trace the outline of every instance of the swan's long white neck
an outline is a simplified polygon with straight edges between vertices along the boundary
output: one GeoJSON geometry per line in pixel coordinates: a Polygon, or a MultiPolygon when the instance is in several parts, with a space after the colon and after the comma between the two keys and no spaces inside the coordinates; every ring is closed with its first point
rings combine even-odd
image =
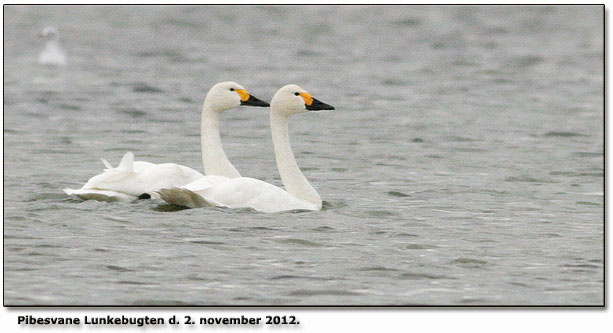
{"type": "Polygon", "coordinates": [[[272,137],[277,165],[283,184],[287,192],[299,199],[315,204],[320,210],[322,205],[321,199],[318,193],[309,183],[300,170],[295,160],[290,144],[288,128],[288,116],[274,112],[271,106],[271,113],[270,120],[272,137]]]}
{"type": "Polygon", "coordinates": [[[230,178],[237,178],[242,176],[240,174],[230,162],[226,156],[221,144],[220,133],[219,131],[221,112],[216,110],[205,100],[202,109],[201,132],[201,141],[202,157],[204,169],[206,175],[213,175],[224,176],[230,178]]]}

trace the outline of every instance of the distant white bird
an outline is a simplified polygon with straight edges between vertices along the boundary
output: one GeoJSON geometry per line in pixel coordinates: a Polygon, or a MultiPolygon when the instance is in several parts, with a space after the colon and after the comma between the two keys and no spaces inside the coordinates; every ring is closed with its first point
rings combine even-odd
{"type": "Polygon", "coordinates": [[[62,49],[59,44],[59,40],[57,31],[56,27],[48,26],[40,33],[40,37],[44,38],[46,41],[45,45],[38,57],[37,63],[42,65],[65,66],[67,62],[65,53],[62,49]]]}

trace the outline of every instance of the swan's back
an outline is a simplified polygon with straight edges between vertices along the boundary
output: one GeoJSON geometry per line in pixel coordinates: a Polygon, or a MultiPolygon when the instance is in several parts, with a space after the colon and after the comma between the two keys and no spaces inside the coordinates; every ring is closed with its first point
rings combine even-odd
{"type": "Polygon", "coordinates": [[[231,208],[250,208],[267,213],[299,209],[314,210],[319,210],[321,207],[309,202],[298,199],[281,188],[257,179],[246,177],[242,177],[229,180],[206,190],[198,192],[207,200],[218,203],[231,208]]]}
{"type": "Polygon", "coordinates": [[[143,193],[151,193],[159,189],[175,186],[182,186],[190,183],[205,176],[201,173],[188,167],[172,163],[165,163],[163,164],[156,164],[137,173],[137,182],[143,185],[143,193]]]}
{"type": "Polygon", "coordinates": [[[132,153],[128,152],[123,157],[118,167],[114,168],[105,160],[102,161],[107,167],[104,172],[89,179],[87,183],[79,190],[64,189],[67,194],[81,195],[80,198],[102,200],[97,197],[109,196],[109,193],[123,201],[130,201],[136,199],[145,193],[151,195],[156,191],[163,188],[178,187],[183,186],[204,177],[201,173],[191,168],[176,164],[171,163],[157,164],[141,161],[133,161],[134,158],[132,153]],[[82,195],[88,195],[87,198],[82,195]]]}

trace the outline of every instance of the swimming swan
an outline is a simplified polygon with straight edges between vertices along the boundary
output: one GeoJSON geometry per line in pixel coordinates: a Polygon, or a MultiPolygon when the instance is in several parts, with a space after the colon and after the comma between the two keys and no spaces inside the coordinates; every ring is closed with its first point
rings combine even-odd
{"type": "Polygon", "coordinates": [[[44,47],[38,57],[37,63],[41,65],[45,65],[62,66],[66,65],[66,56],[64,52],[61,48],[59,44],[59,40],[57,31],[55,27],[49,26],[44,29],[40,34],[40,37],[45,38],[46,42],[44,47]]]}
{"type": "Polygon", "coordinates": [[[134,155],[130,152],[125,154],[118,167],[114,168],[106,160],[101,159],[106,168],[104,172],[91,178],[80,190],[64,189],[65,193],[77,196],[85,200],[92,199],[102,201],[121,201],[128,202],[141,198],[150,198],[157,189],[182,186],[196,181],[199,187],[212,186],[233,178],[242,177],[227,158],[221,145],[219,126],[221,115],[224,111],[243,105],[252,106],[269,106],[269,104],[253,96],[242,86],[234,82],[224,82],[214,85],[207,94],[202,109],[201,132],[202,157],[206,176],[191,168],[172,163],[157,164],[141,161],[134,161],[134,155]]]}
{"type": "Polygon", "coordinates": [[[298,167],[291,149],[288,131],[288,121],[290,116],[308,111],[323,110],[334,110],[334,107],[319,101],[297,85],[287,85],[278,90],[271,102],[270,123],[275,154],[277,165],[285,190],[265,182],[256,179],[244,177],[231,179],[216,185],[199,187],[197,183],[192,183],[180,188],[164,189],[157,191],[161,198],[169,203],[193,208],[208,205],[236,208],[248,207],[266,213],[298,209],[313,210],[320,210],[322,206],[321,198],[315,189],[311,186],[298,167]]]}

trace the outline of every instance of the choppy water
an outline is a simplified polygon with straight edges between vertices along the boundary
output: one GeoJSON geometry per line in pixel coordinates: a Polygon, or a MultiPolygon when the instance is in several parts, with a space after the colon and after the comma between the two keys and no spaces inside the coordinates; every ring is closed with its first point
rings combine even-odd
{"type": "MultiPolygon", "coordinates": [[[[267,304],[271,305],[492,304],[603,304],[603,7],[58,7],[7,7],[4,16],[4,251],[5,305],[43,304],[267,304]],[[78,187],[103,168],[98,158],[105,157],[115,165],[127,150],[148,162],[177,162],[202,171],[199,141],[200,107],[206,91],[219,80],[237,80],[258,97],[269,100],[280,86],[295,82],[338,110],[299,115],[291,120],[292,143],[299,165],[326,202],[322,212],[264,214],[252,211],[214,208],[168,211],[158,202],[146,200],[132,204],[74,200],[61,193],[62,187],[78,187]],[[36,35],[46,25],[57,25],[70,64],[64,69],[37,66],[34,61],[43,44],[36,35]]],[[[267,108],[243,108],[224,113],[222,137],[227,155],[243,175],[279,184],[269,132],[267,108]]]]}

